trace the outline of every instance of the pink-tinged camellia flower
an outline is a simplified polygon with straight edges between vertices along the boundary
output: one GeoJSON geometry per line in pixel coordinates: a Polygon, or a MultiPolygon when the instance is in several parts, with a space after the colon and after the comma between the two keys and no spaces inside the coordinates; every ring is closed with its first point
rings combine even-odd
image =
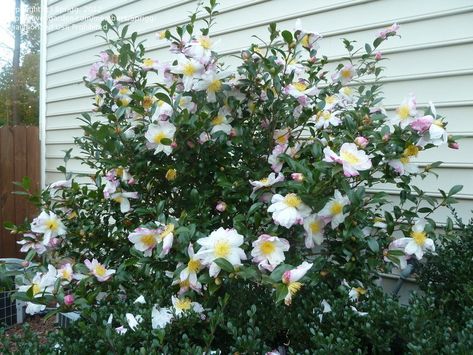
{"type": "Polygon", "coordinates": [[[26,253],[31,249],[35,250],[38,255],[40,255],[44,253],[47,249],[45,245],[41,242],[37,240],[37,236],[31,233],[27,233],[23,236],[27,239],[23,239],[19,241],[17,241],[17,244],[23,245],[22,246],[20,250],[21,252],[26,253]]]}
{"type": "Polygon", "coordinates": [[[141,63],[141,68],[146,71],[155,70],[156,72],[159,68],[159,64],[157,60],[154,60],[150,58],[145,58],[143,61],[142,65],[141,63]]]}
{"type": "Polygon", "coordinates": [[[272,152],[270,156],[268,158],[268,162],[271,166],[272,170],[278,174],[281,170],[283,166],[283,162],[279,159],[279,156],[284,153],[285,154],[289,155],[290,157],[294,157],[300,149],[300,145],[298,144],[292,147],[288,147],[287,144],[279,144],[274,147],[272,152]]]}
{"type": "Polygon", "coordinates": [[[272,217],[275,223],[284,227],[289,228],[295,224],[301,224],[304,218],[309,216],[311,213],[311,209],[307,205],[303,203],[299,196],[293,193],[290,193],[285,196],[278,194],[274,195],[271,200],[271,207],[270,205],[267,212],[272,213],[272,217]]]}
{"type": "Polygon", "coordinates": [[[395,125],[399,124],[401,128],[405,128],[413,122],[417,113],[416,104],[416,97],[411,94],[408,98],[404,99],[400,106],[396,110],[396,115],[390,119],[391,124],[395,125]]]}
{"type": "Polygon", "coordinates": [[[293,173],[292,172],[291,177],[294,181],[301,182],[304,180],[304,175],[301,173],[293,173]]]}
{"type": "Polygon", "coordinates": [[[201,76],[203,69],[203,65],[195,59],[188,58],[184,55],[180,54],[177,60],[177,64],[170,69],[172,73],[178,74],[182,74],[183,76],[184,91],[190,91],[192,88],[195,80],[201,76]]]}
{"type": "Polygon", "coordinates": [[[296,35],[296,39],[298,40],[300,45],[305,48],[311,50],[318,49],[318,45],[317,41],[322,37],[319,33],[311,31],[304,30],[302,27],[301,19],[297,19],[295,26],[296,35]]]}
{"type": "Polygon", "coordinates": [[[114,201],[120,204],[120,210],[122,213],[126,213],[130,211],[131,209],[130,203],[129,199],[138,199],[139,196],[137,192],[118,192],[111,195],[110,198],[114,201]]]}
{"type": "Polygon", "coordinates": [[[306,248],[312,248],[316,245],[321,245],[324,239],[324,228],[326,224],[323,218],[317,215],[318,214],[314,214],[304,219],[304,227],[306,234],[305,240],[305,244],[306,248]]]}
{"type": "Polygon", "coordinates": [[[223,87],[223,83],[222,80],[227,77],[231,75],[231,71],[222,71],[220,72],[208,72],[202,75],[200,80],[194,85],[194,90],[205,90],[207,93],[207,98],[208,102],[216,102],[216,93],[221,91],[223,87]]]}
{"type": "Polygon", "coordinates": [[[60,219],[52,211],[48,213],[44,211],[42,211],[39,216],[35,218],[32,222],[30,226],[32,232],[39,233],[43,234],[43,239],[42,243],[45,245],[48,245],[51,239],[55,237],[65,235],[66,233],[66,228],[60,219]]]}
{"type": "Polygon", "coordinates": [[[157,245],[160,238],[160,231],[156,229],[152,229],[140,227],[136,229],[135,228],[134,232],[130,233],[128,237],[129,241],[133,243],[135,248],[139,251],[143,252],[144,256],[151,256],[153,250],[157,245]]]}
{"type": "Polygon", "coordinates": [[[338,190],[335,190],[333,199],[332,197],[329,201],[324,207],[318,214],[318,216],[326,220],[331,221],[332,228],[336,228],[342,223],[343,223],[348,213],[344,214],[343,211],[344,207],[350,203],[350,202],[347,196],[343,196],[338,190]]]}
{"type": "Polygon", "coordinates": [[[179,297],[172,296],[172,303],[176,317],[179,317],[185,313],[189,311],[193,311],[197,313],[201,313],[205,310],[204,309],[200,303],[196,302],[192,302],[191,299],[190,299],[186,297],[182,298],[177,298],[179,297]]]}
{"type": "Polygon", "coordinates": [[[209,275],[212,277],[216,277],[222,269],[213,261],[220,258],[222,258],[226,260],[234,266],[242,265],[241,260],[246,260],[245,252],[240,247],[244,241],[244,237],[238,233],[235,229],[225,229],[221,227],[217,230],[213,231],[208,237],[198,239],[197,242],[201,247],[195,255],[204,265],[209,266],[209,275]]]}
{"type": "Polygon", "coordinates": [[[290,132],[288,128],[284,128],[286,129],[278,129],[274,131],[273,136],[274,141],[275,139],[276,144],[284,144],[288,143],[288,140],[290,136],[290,132]]]}
{"type": "Polygon", "coordinates": [[[393,36],[395,35],[400,27],[397,23],[394,23],[394,24],[386,28],[378,33],[378,38],[386,39],[388,35],[393,36]]]}
{"type": "Polygon", "coordinates": [[[116,271],[113,269],[106,269],[102,264],[98,262],[99,261],[95,258],[91,261],[87,259],[84,262],[85,266],[90,270],[91,274],[95,276],[99,282],[103,282],[108,280],[116,271]]]}
{"type": "Polygon", "coordinates": [[[290,270],[284,272],[282,276],[282,282],[287,285],[288,289],[288,293],[285,298],[285,304],[289,306],[292,302],[292,297],[299,291],[303,284],[298,281],[303,278],[308,271],[314,264],[304,261],[303,263],[294,269],[290,270]]]}
{"type": "Polygon", "coordinates": [[[188,247],[188,252],[189,260],[186,267],[181,271],[179,276],[181,284],[185,283],[189,287],[198,292],[203,288],[197,277],[197,273],[201,270],[203,266],[200,259],[196,256],[194,252],[193,245],[190,243],[188,247]]]}
{"type": "Polygon", "coordinates": [[[422,134],[429,130],[430,126],[431,126],[434,119],[431,115],[426,115],[428,116],[424,116],[415,118],[415,120],[411,122],[410,126],[417,132],[421,134],[422,134]]]}
{"type": "Polygon", "coordinates": [[[58,276],[60,278],[69,282],[71,282],[74,276],[72,266],[70,263],[67,263],[57,270],[58,276]]]}
{"type": "Polygon", "coordinates": [[[341,124],[341,120],[338,115],[338,112],[334,112],[326,110],[317,113],[316,117],[316,121],[315,125],[317,129],[321,129],[322,128],[326,129],[333,125],[335,127],[341,124]]]}
{"type": "Polygon", "coordinates": [[[414,255],[419,261],[423,256],[426,251],[435,251],[435,245],[432,239],[428,238],[426,232],[424,231],[426,223],[424,219],[418,219],[412,228],[410,235],[410,237],[400,238],[394,241],[392,244],[393,247],[403,249],[406,255],[414,255]]]}
{"type": "Polygon", "coordinates": [[[262,234],[257,240],[252,243],[253,248],[251,252],[251,256],[253,257],[252,261],[258,264],[259,269],[265,269],[272,272],[275,268],[277,266],[285,260],[284,252],[288,251],[290,246],[288,241],[286,239],[280,238],[265,234],[262,234]]]}
{"type": "Polygon", "coordinates": [[[363,150],[358,150],[356,144],[352,143],[344,143],[341,147],[339,156],[332,151],[329,147],[324,148],[324,152],[325,156],[324,161],[332,163],[333,162],[339,163],[343,165],[344,175],[348,177],[353,176],[358,176],[360,171],[371,169],[372,165],[371,160],[363,150]]]}
{"type": "Polygon", "coordinates": [[[332,80],[335,82],[339,81],[342,85],[346,85],[347,83],[351,81],[356,74],[356,71],[352,64],[348,63],[350,64],[346,64],[338,71],[332,76],[332,80]]]}
{"type": "Polygon", "coordinates": [[[448,136],[447,132],[444,127],[444,123],[441,120],[437,119],[432,121],[432,123],[427,131],[423,135],[420,139],[417,144],[418,146],[423,147],[428,144],[432,144],[438,146],[448,143],[448,136]]]}
{"type": "Polygon", "coordinates": [[[172,148],[169,141],[173,141],[176,128],[172,123],[165,121],[158,121],[157,124],[150,124],[146,133],[145,134],[145,138],[148,140],[147,145],[148,149],[154,149],[154,154],[158,154],[159,152],[163,152],[167,155],[170,155],[172,152],[172,148]],[[163,140],[168,140],[168,141],[163,144],[163,140]]]}
{"type": "Polygon", "coordinates": [[[279,182],[285,181],[284,180],[284,175],[280,173],[276,174],[271,172],[267,178],[259,179],[261,180],[250,181],[250,183],[253,187],[253,193],[259,189],[269,187],[279,182]]]}

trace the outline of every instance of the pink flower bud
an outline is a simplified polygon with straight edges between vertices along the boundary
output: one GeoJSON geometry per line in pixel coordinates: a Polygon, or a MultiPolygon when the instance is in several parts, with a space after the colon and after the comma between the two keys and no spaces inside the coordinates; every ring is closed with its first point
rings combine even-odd
{"type": "Polygon", "coordinates": [[[362,136],[358,136],[360,137],[355,138],[355,144],[361,148],[365,148],[369,142],[368,139],[362,136]]]}
{"type": "Polygon", "coordinates": [[[237,134],[237,130],[234,128],[232,128],[229,134],[230,137],[235,137],[239,134],[237,134]]]}
{"type": "Polygon", "coordinates": [[[382,59],[382,53],[378,51],[375,53],[375,60],[378,61],[382,59]]]}
{"type": "Polygon", "coordinates": [[[224,212],[226,210],[227,206],[228,205],[224,202],[222,201],[219,201],[216,206],[215,209],[220,212],[224,212]]]}
{"type": "Polygon", "coordinates": [[[448,144],[448,147],[452,149],[458,149],[460,148],[459,143],[455,142],[452,142],[448,144]]]}
{"type": "Polygon", "coordinates": [[[189,140],[186,142],[188,147],[192,149],[193,147],[194,149],[195,145],[192,141],[189,140]]]}
{"type": "Polygon", "coordinates": [[[136,181],[133,177],[129,179],[128,182],[129,185],[133,185],[137,182],[136,181]]]}
{"type": "Polygon", "coordinates": [[[174,149],[175,148],[177,147],[177,143],[174,141],[173,141],[170,146],[174,149]]]}
{"type": "Polygon", "coordinates": [[[390,134],[385,134],[383,137],[383,141],[387,142],[387,140],[388,142],[390,138],[390,134]]]}
{"type": "Polygon", "coordinates": [[[65,305],[70,306],[74,303],[74,296],[71,294],[64,296],[64,301],[65,305]]]}
{"type": "Polygon", "coordinates": [[[30,263],[30,262],[25,260],[21,262],[21,266],[24,267],[28,267],[30,263]]]}
{"type": "Polygon", "coordinates": [[[270,125],[270,120],[268,119],[263,119],[265,120],[261,121],[261,126],[263,129],[267,129],[270,125]]]}
{"type": "Polygon", "coordinates": [[[291,177],[294,181],[301,182],[305,179],[304,178],[303,174],[299,173],[293,173],[292,172],[291,177]]]}
{"type": "Polygon", "coordinates": [[[208,133],[204,132],[202,132],[199,136],[198,141],[200,144],[204,144],[206,142],[210,139],[210,135],[208,133]]]}
{"type": "Polygon", "coordinates": [[[314,63],[315,63],[317,62],[317,58],[314,56],[313,56],[309,58],[309,62],[314,63]]]}

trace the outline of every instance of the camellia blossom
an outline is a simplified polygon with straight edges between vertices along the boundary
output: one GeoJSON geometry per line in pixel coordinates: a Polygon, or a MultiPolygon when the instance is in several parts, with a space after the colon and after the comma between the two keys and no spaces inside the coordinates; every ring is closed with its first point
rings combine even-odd
{"type": "Polygon", "coordinates": [[[334,82],[338,81],[343,85],[345,85],[352,80],[356,73],[355,69],[352,64],[348,63],[350,64],[346,64],[338,71],[331,77],[334,82]]]}
{"type": "Polygon", "coordinates": [[[85,266],[89,269],[92,274],[96,277],[99,282],[103,282],[108,280],[116,271],[113,269],[107,269],[100,263],[95,258],[91,261],[87,259],[84,262],[85,266]]]}
{"type": "Polygon", "coordinates": [[[50,211],[49,213],[42,211],[39,216],[35,218],[32,222],[30,227],[32,232],[39,233],[43,234],[43,239],[42,243],[45,245],[48,245],[51,238],[67,234],[66,233],[66,228],[60,219],[56,215],[54,212],[50,211]]]}
{"type": "Polygon", "coordinates": [[[335,127],[341,124],[341,120],[338,115],[338,112],[334,112],[326,110],[317,113],[315,117],[316,121],[315,122],[315,127],[318,129],[324,128],[325,129],[329,128],[329,126],[333,126],[335,127]]]}
{"type": "Polygon", "coordinates": [[[411,163],[411,158],[417,156],[419,151],[418,147],[414,145],[409,145],[404,151],[400,159],[396,159],[388,161],[388,163],[398,174],[402,175],[413,174],[418,173],[418,168],[416,164],[411,163]]]}
{"type": "Polygon", "coordinates": [[[130,203],[129,199],[138,199],[139,196],[137,192],[118,192],[111,195],[110,198],[114,201],[120,204],[120,210],[122,213],[126,213],[130,211],[131,209],[130,203]]]}
{"type": "Polygon", "coordinates": [[[135,228],[134,232],[130,233],[128,237],[129,241],[133,243],[135,248],[139,251],[143,252],[144,256],[151,256],[153,250],[156,246],[160,238],[160,231],[156,229],[152,229],[140,227],[136,229],[135,228]]]}
{"type": "Polygon", "coordinates": [[[171,142],[173,141],[176,128],[173,124],[167,121],[158,121],[157,124],[150,124],[146,133],[145,134],[145,138],[148,140],[147,145],[148,149],[154,149],[154,154],[158,154],[159,152],[163,152],[167,155],[170,155],[172,152],[171,142]],[[162,140],[167,140],[170,142],[164,142],[164,145],[162,140]]]}
{"type": "MultiPolygon", "coordinates": [[[[56,268],[52,265],[48,265],[48,271],[45,273],[37,272],[33,278],[30,284],[19,286],[18,289],[19,292],[28,292],[31,288],[32,292],[33,298],[39,298],[45,295],[51,295],[58,276],[56,268]]],[[[42,311],[46,308],[46,305],[33,303],[34,302],[27,302],[26,313],[32,315],[33,315],[42,311]]]]}
{"type": "Polygon", "coordinates": [[[253,193],[259,189],[269,187],[279,182],[285,181],[284,180],[284,175],[280,173],[276,174],[271,172],[267,178],[259,179],[261,180],[250,181],[250,183],[253,187],[253,193]]]}
{"type": "Polygon", "coordinates": [[[67,263],[57,270],[57,276],[60,278],[69,282],[71,282],[73,278],[73,271],[72,267],[70,263],[67,263]]]}
{"type": "Polygon", "coordinates": [[[38,240],[36,235],[32,233],[27,233],[23,236],[27,239],[24,239],[17,241],[17,244],[23,245],[22,246],[20,250],[21,252],[26,253],[31,249],[35,250],[38,255],[41,255],[47,251],[46,247],[42,242],[38,240]]]}
{"type": "Polygon", "coordinates": [[[423,256],[426,251],[435,251],[435,245],[432,239],[428,238],[427,234],[424,230],[426,221],[423,219],[418,219],[412,228],[412,230],[409,237],[400,238],[394,241],[392,244],[395,248],[402,248],[407,255],[414,255],[419,261],[423,256]]]}
{"type": "Polygon", "coordinates": [[[304,80],[300,80],[300,81],[290,84],[283,89],[284,93],[298,99],[302,97],[313,96],[318,94],[319,93],[319,89],[315,86],[309,87],[308,83],[304,80]]]}
{"type": "Polygon", "coordinates": [[[209,275],[212,277],[216,277],[219,273],[221,269],[214,261],[216,259],[222,258],[228,261],[234,266],[242,265],[241,260],[246,260],[245,252],[240,247],[244,241],[244,237],[238,233],[235,229],[225,229],[221,227],[219,229],[214,231],[207,237],[198,239],[197,242],[201,247],[195,255],[204,265],[209,266],[209,275]]]}
{"type": "Polygon", "coordinates": [[[251,256],[253,257],[252,261],[258,264],[259,269],[265,269],[272,272],[275,268],[277,266],[285,260],[284,252],[288,251],[290,246],[288,241],[285,239],[272,236],[267,234],[262,234],[257,240],[252,243],[253,249],[251,252],[251,256]]]}
{"type": "Polygon", "coordinates": [[[294,269],[290,270],[284,272],[282,276],[282,282],[288,287],[288,292],[285,298],[285,304],[289,306],[292,302],[292,297],[299,291],[302,286],[302,283],[298,281],[303,278],[308,271],[314,264],[304,261],[303,263],[294,269]]]}
{"type": "Polygon", "coordinates": [[[444,127],[444,123],[440,120],[433,120],[433,119],[427,131],[423,135],[420,139],[417,145],[423,147],[428,144],[432,144],[437,146],[445,144],[448,142],[448,136],[447,132],[444,127]]]}
{"type": "Polygon", "coordinates": [[[275,140],[276,144],[287,144],[290,136],[290,130],[287,128],[283,129],[276,129],[273,134],[273,139],[275,140]]]}
{"type": "Polygon", "coordinates": [[[411,95],[408,98],[404,99],[400,106],[396,110],[396,115],[390,119],[391,124],[395,125],[399,124],[402,129],[406,128],[410,124],[414,121],[417,113],[416,100],[415,96],[411,95]]]}
{"type": "Polygon", "coordinates": [[[221,91],[223,86],[222,80],[232,74],[230,71],[222,71],[220,72],[208,72],[202,75],[201,79],[194,85],[195,90],[205,90],[207,93],[207,98],[208,102],[216,102],[216,93],[221,91]]]}
{"type": "Polygon", "coordinates": [[[318,214],[318,216],[331,221],[332,228],[336,228],[342,223],[343,223],[348,213],[344,214],[343,211],[344,207],[350,203],[350,202],[347,196],[343,196],[338,190],[335,189],[334,196],[324,207],[318,214]]]}
{"type": "Polygon", "coordinates": [[[386,39],[389,36],[395,36],[400,27],[397,23],[394,23],[394,24],[384,29],[378,33],[378,38],[386,39]]]}
{"type": "Polygon", "coordinates": [[[316,214],[314,214],[304,219],[304,227],[306,234],[305,240],[305,244],[306,248],[312,248],[316,245],[321,245],[324,240],[324,228],[326,223],[323,218],[316,214]]]}
{"type": "Polygon", "coordinates": [[[152,325],[152,329],[163,329],[168,324],[172,322],[173,316],[172,311],[168,308],[161,308],[157,305],[154,305],[152,309],[151,317],[152,325]]]}
{"type": "Polygon", "coordinates": [[[301,224],[304,218],[309,216],[311,213],[311,208],[305,205],[302,201],[299,196],[293,193],[290,193],[285,196],[278,194],[274,195],[271,200],[271,207],[270,205],[267,212],[272,213],[272,217],[276,224],[280,225],[286,228],[289,228],[295,224],[301,224]]]}
{"type": "Polygon", "coordinates": [[[178,74],[182,74],[183,76],[184,91],[191,91],[195,79],[200,77],[203,69],[203,65],[199,62],[192,58],[188,58],[184,55],[180,54],[177,60],[177,64],[170,69],[172,73],[178,74]]]}
{"type": "Polygon", "coordinates": [[[187,250],[188,252],[189,260],[186,267],[181,271],[179,277],[181,283],[186,281],[189,283],[189,287],[197,291],[201,290],[202,286],[198,280],[197,274],[202,268],[202,264],[200,259],[195,255],[192,243],[190,243],[187,250]]]}
{"type": "Polygon", "coordinates": [[[348,294],[349,297],[351,301],[358,301],[359,298],[363,295],[367,293],[367,290],[362,287],[354,287],[356,288],[351,288],[348,294]]]}
{"type": "Polygon", "coordinates": [[[143,61],[142,65],[141,63],[141,68],[146,71],[155,70],[156,72],[159,68],[159,62],[150,58],[145,58],[143,61]]]}
{"type": "Polygon", "coordinates": [[[349,177],[354,176],[358,176],[360,171],[371,169],[372,165],[371,161],[366,152],[362,150],[358,150],[357,144],[351,143],[344,143],[340,149],[340,155],[335,154],[329,147],[324,148],[325,157],[323,160],[327,162],[336,162],[342,164],[345,176],[349,177]]]}
{"type": "Polygon", "coordinates": [[[172,297],[172,303],[174,310],[176,316],[178,317],[191,310],[197,313],[202,313],[204,310],[201,304],[197,302],[192,302],[189,298],[185,297],[186,298],[180,298],[173,296],[172,297]]]}
{"type": "Polygon", "coordinates": [[[230,112],[228,108],[224,107],[219,110],[219,111],[217,115],[212,119],[211,124],[212,125],[211,134],[221,131],[228,135],[231,133],[232,127],[230,123],[232,120],[230,116],[230,112]]]}
{"type": "Polygon", "coordinates": [[[128,325],[129,326],[131,330],[135,331],[137,327],[143,320],[142,316],[140,315],[138,315],[134,316],[134,315],[130,313],[126,313],[125,315],[128,325]]]}

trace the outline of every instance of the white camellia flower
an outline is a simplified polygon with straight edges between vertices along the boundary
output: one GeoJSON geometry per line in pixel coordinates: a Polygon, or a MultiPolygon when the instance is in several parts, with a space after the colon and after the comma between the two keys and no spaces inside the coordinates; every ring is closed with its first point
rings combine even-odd
{"type": "MultiPolygon", "coordinates": [[[[58,277],[56,268],[52,265],[48,265],[48,269],[47,273],[37,272],[33,278],[30,284],[19,286],[18,289],[19,292],[27,292],[31,289],[34,298],[39,298],[45,295],[50,295],[54,289],[54,286],[58,277]]],[[[27,302],[26,313],[33,315],[42,311],[46,308],[46,305],[38,304],[31,302],[27,302]]]]}
{"type": "Polygon", "coordinates": [[[287,144],[290,136],[290,130],[287,128],[283,128],[285,129],[276,129],[273,134],[273,138],[276,144],[287,144]]]}
{"type": "Polygon", "coordinates": [[[220,72],[208,72],[202,75],[201,80],[197,82],[194,86],[195,90],[205,90],[207,93],[207,102],[216,102],[216,93],[221,91],[223,87],[222,80],[232,74],[231,71],[222,71],[220,72]]]}
{"type": "Polygon", "coordinates": [[[240,247],[244,241],[244,237],[238,233],[235,229],[225,229],[221,227],[217,230],[212,232],[208,237],[198,239],[197,242],[201,247],[195,256],[201,260],[204,265],[209,266],[209,275],[212,277],[216,277],[219,273],[221,269],[214,261],[216,259],[222,258],[230,262],[233,266],[237,266],[241,265],[241,260],[246,260],[245,252],[240,247]]]}
{"type": "Polygon", "coordinates": [[[112,200],[120,204],[120,210],[122,213],[126,213],[130,211],[131,209],[130,203],[129,199],[138,199],[138,196],[139,197],[137,192],[119,192],[111,194],[110,197],[112,200]]]}
{"type": "Polygon", "coordinates": [[[161,231],[158,237],[158,242],[163,243],[162,250],[159,256],[162,257],[168,254],[173,244],[174,238],[174,232],[175,226],[171,223],[166,225],[156,221],[156,225],[161,229],[161,231]]]}
{"type": "Polygon", "coordinates": [[[413,122],[417,113],[416,104],[416,100],[415,96],[411,95],[408,98],[404,99],[400,106],[396,110],[396,116],[390,119],[390,123],[394,125],[399,124],[402,129],[406,128],[409,124],[413,122]]]}
{"type": "Polygon", "coordinates": [[[344,207],[350,203],[350,202],[347,196],[343,196],[338,190],[335,189],[334,196],[324,207],[318,214],[322,218],[330,220],[332,228],[337,228],[340,224],[344,222],[345,219],[348,214],[344,214],[343,211],[344,207]]]}
{"type": "Polygon", "coordinates": [[[292,302],[292,298],[300,289],[303,285],[299,281],[308,271],[314,264],[304,261],[303,263],[294,269],[290,270],[284,272],[282,276],[282,282],[287,285],[288,289],[288,293],[285,298],[285,304],[289,306],[292,302]]]}
{"type": "Polygon", "coordinates": [[[271,207],[270,205],[267,212],[272,213],[272,217],[275,223],[284,227],[289,228],[295,224],[301,224],[304,218],[309,216],[311,213],[311,208],[305,205],[302,201],[295,193],[290,193],[283,197],[282,195],[276,194],[272,197],[271,202],[271,207]]]}
{"type": "Polygon", "coordinates": [[[60,278],[69,282],[71,282],[74,276],[72,267],[70,263],[67,263],[57,270],[57,276],[60,278]]]}
{"type": "Polygon", "coordinates": [[[273,185],[279,182],[285,181],[284,180],[284,175],[281,173],[276,174],[271,172],[267,178],[259,179],[261,180],[250,181],[250,183],[253,187],[253,193],[259,189],[272,186],[273,185]]]}
{"type": "Polygon", "coordinates": [[[197,291],[201,290],[202,286],[198,280],[197,274],[202,268],[202,264],[200,260],[195,255],[192,243],[190,243],[188,247],[188,252],[189,260],[186,267],[180,272],[179,278],[181,283],[188,282],[189,287],[197,291]]]}
{"type": "Polygon", "coordinates": [[[43,210],[40,215],[33,220],[30,227],[32,232],[44,234],[42,243],[45,245],[49,244],[51,238],[58,236],[65,235],[66,233],[66,228],[60,219],[56,215],[53,211],[47,213],[43,210]]]}
{"type": "Polygon", "coordinates": [[[128,238],[130,242],[132,242],[136,250],[143,252],[144,256],[151,256],[153,250],[156,246],[159,240],[160,230],[139,227],[129,234],[128,238]]]}
{"type": "Polygon", "coordinates": [[[356,74],[356,71],[352,64],[348,63],[349,64],[346,64],[338,71],[331,77],[334,82],[339,81],[342,85],[346,85],[347,83],[351,81],[356,74]]]}
{"type": "Polygon", "coordinates": [[[173,317],[172,311],[168,308],[161,308],[157,305],[153,305],[155,306],[152,309],[152,329],[161,329],[165,328],[165,326],[171,322],[173,317]]]}
{"type": "Polygon", "coordinates": [[[97,279],[99,282],[103,282],[108,280],[116,271],[112,269],[107,269],[100,263],[95,258],[91,261],[90,262],[87,258],[84,262],[85,265],[90,271],[97,279]]]}
{"type": "Polygon", "coordinates": [[[216,117],[213,118],[211,122],[212,127],[211,134],[221,131],[228,135],[229,135],[232,129],[232,127],[230,124],[232,120],[231,118],[229,109],[226,107],[221,107],[216,117]]]}
{"type": "Polygon", "coordinates": [[[354,287],[356,288],[351,288],[348,294],[349,297],[351,301],[358,301],[359,298],[363,295],[367,293],[367,290],[362,287],[354,287]]]}
{"type": "Polygon", "coordinates": [[[262,234],[257,240],[252,243],[253,249],[251,252],[251,256],[253,257],[252,261],[258,264],[259,269],[265,269],[272,272],[275,268],[277,266],[285,260],[284,252],[288,251],[290,246],[288,241],[286,239],[280,238],[265,234],[262,234]]]}
{"type": "Polygon", "coordinates": [[[128,325],[129,326],[131,330],[135,331],[135,330],[139,324],[143,321],[143,319],[141,315],[138,315],[134,316],[134,315],[130,313],[126,313],[125,315],[128,325]]]}
{"type": "Polygon", "coordinates": [[[197,302],[193,302],[188,298],[180,298],[173,296],[172,297],[172,303],[174,310],[175,315],[178,317],[185,313],[186,312],[191,310],[197,313],[202,313],[204,310],[201,304],[197,302]]]}
{"type": "Polygon", "coordinates": [[[316,245],[321,245],[324,240],[324,231],[325,223],[324,219],[316,214],[313,214],[308,217],[304,219],[304,228],[306,232],[305,243],[306,248],[312,248],[316,245]]]}
{"type": "Polygon", "coordinates": [[[184,54],[179,54],[177,60],[177,65],[171,67],[170,72],[177,74],[182,74],[183,76],[184,91],[190,91],[192,88],[195,79],[200,77],[202,73],[203,67],[201,63],[196,60],[191,58],[187,58],[184,54]]]}
{"type": "Polygon", "coordinates": [[[415,174],[419,172],[418,166],[415,164],[410,162],[410,157],[408,156],[404,156],[399,159],[389,160],[388,163],[399,175],[402,175],[415,174]]]}
{"type": "Polygon", "coordinates": [[[339,112],[334,112],[326,110],[322,111],[321,111],[315,116],[316,118],[315,128],[319,129],[323,128],[326,129],[330,126],[334,126],[335,127],[341,124],[341,120],[338,115],[339,112]]]}
{"type": "Polygon", "coordinates": [[[342,164],[345,176],[349,177],[354,176],[358,176],[360,171],[369,170],[372,166],[371,161],[366,152],[362,150],[358,150],[357,145],[353,143],[344,143],[340,149],[340,155],[338,155],[331,150],[331,148],[327,147],[324,148],[324,152],[325,156],[323,160],[330,163],[338,163],[342,164]]]}
{"type": "Polygon", "coordinates": [[[145,138],[148,140],[147,145],[148,149],[154,149],[154,154],[158,154],[159,152],[163,152],[167,155],[170,155],[172,152],[172,148],[170,142],[165,142],[166,144],[161,143],[166,139],[172,142],[176,131],[176,127],[171,123],[167,121],[158,121],[157,124],[150,124],[146,133],[145,134],[145,138]]]}
{"type": "Polygon", "coordinates": [[[394,247],[403,249],[407,255],[414,255],[419,261],[423,256],[426,251],[435,251],[435,245],[432,239],[428,238],[426,233],[424,230],[426,223],[424,219],[418,219],[412,228],[410,235],[410,237],[400,238],[396,240],[392,243],[394,247]]]}
{"type": "Polygon", "coordinates": [[[289,95],[297,99],[300,98],[304,97],[317,95],[319,93],[319,89],[317,87],[313,86],[314,87],[309,87],[307,82],[303,80],[300,80],[300,81],[292,83],[285,87],[283,91],[288,95],[289,95]]]}

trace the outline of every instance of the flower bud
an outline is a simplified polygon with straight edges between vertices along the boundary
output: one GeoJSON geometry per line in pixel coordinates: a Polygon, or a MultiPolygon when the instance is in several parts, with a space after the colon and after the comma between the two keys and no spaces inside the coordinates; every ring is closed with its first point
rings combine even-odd
{"type": "Polygon", "coordinates": [[[71,294],[64,296],[64,301],[65,305],[70,306],[74,303],[74,296],[71,294]]]}
{"type": "Polygon", "coordinates": [[[170,181],[174,181],[176,179],[177,173],[176,169],[175,169],[171,168],[173,169],[168,169],[165,176],[166,180],[170,181]]]}
{"type": "Polygon", "coordinates": [[[25,260],[21,262],[21,266],[24,267],[28,267],[30,263],[29,261],[25,260]]]}
{"type": "Polygon", "coordinates": [[[293,173],[292,172],[291,177],[294,181],[301,182],[305,179],[304,178],[303,174],[299,173],[293,173]]]}
{"type": "Polygon", "coordinates": [[[378,61],[382,59],[382,53],[378,51],[375,53],[375,60],[378,61]]]}
{"type": "Polygon", "coordinates": [[[220,212],[224,212],[226,210],[227,206],[228,205],[224,202],[222,201],[219,201],[216,206],[215,209],[220,212]]]}
{"type": "Polygon", "coordinates": [[[174,141],[173,141],[170,146],[174,149],[175,148],[177,147],[177,143],[174,141]]]}
{"type": "Polygon", "coordinates": [[[368,143],[368,139],[362,136],[360,136],[354,139],[356,140],[354,141],[357,146],[361,148],[365,148],[366,147],[368,143]]]}
{"type": "Polygon", "coordinates": [[[449,148],[454,149],[458,149],[460,148],[459,143],[455,142],[450,142],[448,145],[449,148]]]}

